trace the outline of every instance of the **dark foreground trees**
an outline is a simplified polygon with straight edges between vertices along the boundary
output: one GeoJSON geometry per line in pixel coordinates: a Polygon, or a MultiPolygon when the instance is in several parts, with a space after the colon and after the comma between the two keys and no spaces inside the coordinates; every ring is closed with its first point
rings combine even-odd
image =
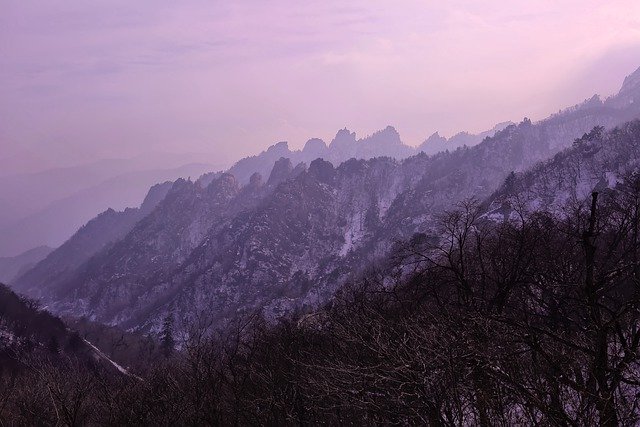
{"type": "Polygon", "coordinates": [[[255,317],[216,337],[193,333],[180,351],[139,373],[140,379],[78,364],[34,362],[18,376],[5,375],[0,390],[0,416],[6,424],[202,425],[325,424],[515,425],[634,425],[640,422],[640,180],[632,175],[616,192],[599,194],[598,199],[554,213],[519,211],[510,221],[498,225],[483,218],[474,204],[467,204],[443,219],[438,239],[419,235],[397,248],[387,264],[358,281],[347,285],[328,307],[272,326],[255,317]]]}

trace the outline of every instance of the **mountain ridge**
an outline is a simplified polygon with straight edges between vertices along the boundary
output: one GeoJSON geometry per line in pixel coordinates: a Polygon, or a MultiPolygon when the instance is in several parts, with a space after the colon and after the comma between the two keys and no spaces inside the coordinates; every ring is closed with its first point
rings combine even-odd
{"type": "MultiPolygon", "coordinates": [[[[307,309],[326,302],[346,279],[390,252],[396,240],[407,240],[417,233],[434,233],[438,217],[458,203],[473,197],[482,200],[491,196],[513,172],[521,172],[571,147],[576,139],[598,126],[610,129],[640,114],[639,104],[619,103],[616,97],[604,102],[596,97],[533,124],[528,118],[516,125],[510,124],[476,145],[430,155],[422,153],[399,160],[388,157],[343,161],[335,167],[329,160],[315,159],[308,166],[282,154],[288,151],[286,143],[275,144],[259,156],[245,159],[224,174],[212,174],[210,183],[179,180],[151,214],[140,221],[115,246],[103,249],[55,286],[43,279],[38,287],[40,294],[55,312],[85,316],[111,324],[156,331],[167,313],[177,312],[188,318],[198,311],[206,312],[221,326],[239,313],[259,310],[274,319],[296,310],[307,309]],[[272,158],[270,178],[263,184],[260,169],[272,158]],[[157,256],[163,267],[158,269],[148,264],[157,256]],[[234,170],[244,177],[247,184],[233,174],[234,170]]],[[[365,141],[375,143],[381,134],[394,145],[400,140],[394,128],[390,128],[359,141],[346,128],[338,132],[335,143],[345,153],[365,141]]],[[[29,290],[29,281],[21,277],[16,284],[19,289],[29,290]]],[[[322,145],[315,141],[312,146],[322,149],[322,145]]]]}

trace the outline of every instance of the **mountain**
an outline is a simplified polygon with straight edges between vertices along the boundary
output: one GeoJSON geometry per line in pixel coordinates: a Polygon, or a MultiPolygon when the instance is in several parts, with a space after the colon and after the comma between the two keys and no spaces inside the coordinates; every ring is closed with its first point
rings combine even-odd
{"type": "Polygon", "coordinates": [[[13,279],[30,269],[37,263],[46,257],[54,249],[47,246],[41,246],[29,250],[14,257],[6,257],[0,258],[0,282],[8,283],[13,279]]]}
{"type": "MultiPolygon", "coordinates": [[[[53,202],[70,196],[84,189],[93,187],[103,182],[116,177],[133,173],[147,171],[171,170],[181,166],[195,163],[203,157],[173,155],[169,156],[156,153],[147,153],[147,155],[129,159],[108,159],[66,167],[51,168],[34,172],[26,172],[0,175],[0,200],[8,205],[0,214],[0,222],[2,226],[6,224],[35,213],[53,202]]],[[[9,165],[3,165],[3,173],[9,165]]]]}
{"type": "Polygon", "coordinates": [[[96,253],[125,236],[138,221],[150,213],[164,198],[174,183],[168,182],[154,185],[150,190],[139,208],[129,208],[119,212],[109,209],[97,216],[82,227],[67,241],[41,261],[18,277],[12,282],[12,286],[34,295],[39,295],[42,289],[63,280],[96,253]]]}
{"type": "MultiPolygon", "coordinates": [[[[194,327],[268,303],[265,315],[280,315],[319,286],[306,279],[306,261],[347,246],[347,258],[354,247],[333,230],[348,230],[353,238],[357,227],[342,222],[344,206],[377,206],[369,195],[393,194],[392,186],[414,185],[391,179],[404,166],[410,182],[411,166],[387,158],[348,161],[336,168],[320,159],[295,175],[289,160],[280,160],[273,177],[284,177],[272,194],[214,232],[187,260],[196,281],[182,281],[164,314],[192,326],[185,350],[163,358],[155,369],[135,371],[140,377],[72,369],[53,375],[17,376],[21,388],[0,388],[5,419],[34,422],[49,407],[47,419],[56,419],[54,408],[75,408],[82,423],[129,425],[151,423],[220,424],[301,423],[322,418],[336,423],[463,424],[561,424],[590,425],[609,420],[635,426],[640,418],[636,410],[640,299],[637,294],[638,254],[637,236],[640,152],[640,119],[607,131],[597,126],[556,155],[519,173],[510,173],[485,204],[486,215],[478,215],[476,204],[447,213],[432,223],[435,234],[417,234],[393,244],[394,248],[363,276],[355,275],[329,302],[268,325],[257,315],[230,327],[227,333],[207,335],[194,327]],[[519,201],[532,202],[530,215],[493,217],[492,204],[520,209],[519,201]],[[538,203],[552,193],[568,214],[538,203]],[[40,399],[37,390],[82,390],[40,399]],[[596,208],[589,209],[588,191],[595,189],[602,193],[596,208]],[[300,269],[283,288],[293,262],[300,269]],[[199,303],[208,311],[195,316],[199,303]],[[456,411],[463,400],[466,411],[456,411]]],[[[364,217],[365,230],[376,230],[385,219],[374,208],[364,217]]],[[[206,196],[207,188],[181,182],[176,192],[206,196]]],[[[117,332],[104,338],[113,350],[124,343],[117,332]]],[[[506,135],[530,132],[531,123],[524,122],[506,135]]],[[[354,272],[361,268],[364,260],[356,257],[348,269],[354,272]]],[[[219,185],[234,187],[231,177],[222,175],[219,185]]],[[[408,160],[417,168],[427,156],[422,155],[408,160]]],[[[255,175],[248,189],[261,188],[261,180],[255,175]]],[[[89,326],[88,331],[118,331],[113,328],[89,326]]],[[[369,240],[374,234],[366,233],[355,240],[369,240]]],[[[159,296],[149,293],[136,301],[159,296]]],[[[114,283],[101,283],[113,290],[114,283]]],[[[110,299],[109,290],[100,297],[110,299]]]]}
{"type": "Polygon", "coordinates": [[[39,308],[36,302],[22,297],[14,293],[5,285],[0,282],[0,375],[5,369],[14,375],[23,370],[33,370],[44,376],[47,368],[52,365],[60,368],[66,364],[73,366],[73,361],[96,371],[100,369],[113,373],[128,375],[127,370],[109,358],[99,349],[84,338],[77,332],[72,330],[59,318],[39,308]]]}
{"type": "Polygon", "coordinates": [[[451,151],[464,146],[472,146],[477,144],[487,137],[493,136],[498,132],[513,124],[515,124],[510,121],[497,124],[490,130],[482,132],[478,134],[471,134],[467,132],[461,132],[449,138],[441,137],[437,131],[416,148],[418,152],[423,152],[427,154],[435,154],[439,152],[448,150],[451,151]]]}
{"type": "Polygon", "coordinates": [[[136,170],[137,165],[141,167],[146,163],[112,160],[71,168],[56,169],[33,174],[13,175],[0,178],[0,203],[3,207],[0,217],[0,234],[3,238],[0,242],[0,256],[9,256],[39,245],[58,246],[71,236],[75,230],[98,213],[110,207],[118,210],[138,205],[151,185],[167,180],[174,180],[180,177],[197,176],[211,169],[212,165],[199,163],[186,164],[176,168],[136,170]]]}
{"type": "Polygon", "coordinates": [[[604,192],[623,189],[640,173],[640,121],[636,120],[621,125],[608,132],[601,127],[597,127],[574,141],[573,146],[523,172],[511,174],[492,196],[485,201],[486,207],[485,217],[498,221],[517,219],[521,215],[537,211],[551,212],[560,217],[566,216],[566,210],[579,206],[589,199],[593,191],[604,192]]]}
{"type": "MultiPolygon", "coordinates": [[[[391,125],[363,139],[357,139],[355,133],[345,128],[338,131],[336,135],[329,145],[317,138],[309,139],[302,150],[290,150],[286,142],[279,142],[257,155],[244,158],[232,166],[228,171],[235,176],[240,184],[245,184],[254,171],[266,175],[275,161],[281,157],[290,158],[294,164],[303,162],[308,164],[316,158],[322,158],[336,165],[352,158],[367,159],[386,156],[400,160],[421,152],[431,155],[444,151],[452,151],[465,146],[473,146],[514,124],[511,120],[496,124],[492,129],[476,134],[461,131],[449,138],[443,137],[437,131],[416,148],[403,144],[397,131],[391,125]]],[[[550,129],[556,126],[564,126],[567,121],[587,131],[596,125],[609,127],[635,118],[640,108],[640,69],[626,77],[619,93],[602,101],[597,94],[582,103],[561,111],[540,122],[546,128],[550,129]]],[[[550,130],[555,139],[550,144],[556,150],[566,142],[565,136],[578,137],[569,127],[565,132],[561,129],[550,130]]]]}
{"type": "MultiPolygon", "coordinates": [[[[12,285],[21,292],[41,296],[43,292],[52,290],[61,296],[69,292],[69,281],[85,280],[87,276],[94,274],[93,268],[100,268],[100,274],[112,279],[115,272],[121,271],[133,274],[139,281],[150,280],[160,280],[163,274],[180,264],[201,240],[209,228],[253,205],[290,175],[301,171],[292,167],[290,160],[281,158],[274,166],[267,183],[263,185],[261,176],[255,173],[249,183],[241,191],[234,177],[229,174],[221,174],[203,189],[201,183],[180,179],[173,183],[163,183],[161,190],[167,194],[163,197],[154,196],[153,201],[159,201],[156,207],[144,202],[140,210],[128,209],[122,212],[108,210],[82,228],[68,241],[33,269],[16,280],[12,285]]],[[[145,201],[160,190],[152,189],[145,201]]],[[[96,286],[103,280],[94,277],[96,286]]],[[[124,273],[126,279],[134,277],[124,273]]]]}
{"type": "Polygon", "coordinates": [[[232,166],[228,171],[235,176],[240,184],[245,184],[253,173],[257,172],[263,175],[267,174],[276,160],[282,157],[289,158],[294,164],[303,163],[309,164],[317,158],[322,158],[336,165],[353,158],[366,160],[377,157],[390,157],[400,160],[421,152],[431,154],[448,149],[453,149],[463,145],[473,145],[479,142],[487,136],[491,136],[512,122],[506,122],[478,135],[473,135],[463,132],[451,138],[450,143],[432,147],[431,144],[423,143],[419,148],[414,148],[402,143],[399,133],[394,127],[389,126],[364,138],[357,139],[356,134],[345,128],[338,131],[328,146],[322,139],[314,138],[307,141],[302,150],[290,150],[287,142],[280,142],[276,144],[259,154],[242,159],[232,166]]]}
{"type": "MultiPolygon", "coordinates": [[[[460,206],[433,222],[435,234],[417,234],[393,244],[394,248],[363,275],[354,277],[328,303],[269,324],[258,316],[246,317],[223,333],[207,334],[197,327],[211,325],[204,315],[193,316],[199,302],[214,316],[238,314],[235,310],[277,298],[291,303],[317,286],[300,273],[284,288],[277,287],[293,263],[349,244],[330,231],[343,226],[337,207],[374,205],[361,185],[378,194],[374,186],[383,183],[381,194],[391,193],[388,178],[396,174],[399,163],[391,159],[351,160],[334,169],[330,163],[316,159],[307,170],[281,181],[271,196],[249,209],[213,240],[194,253],[193,267],[210,265],[207,279],[191,285],[206,292],[194,296],[188,284],[177,291],[162,328],[176,318],[190,326],[183,350],[154,361],[139,357],[153,368],[134,371],[141,376],[105,375],[100,370],[66,369],[39,364],[33,375],[12,375],[11,381],[0,376],[3,419],[29,425],[75,408],[73,420],[85,424],[249,424],[302,424],[318,419],[337,424],[368,424],[471,425],[561,425],[638,425],[637,401],[640,300],[638,293],[638,254],[640,119],[607,131],[597,126],[561,152],[523,172],[507,174],[505,181],[487,200],[488,214],[479,216],[477,203],[460,206]],[[495,217],[490,205],[532,201],[533,212],[495,217]],[[564,211],[546,210],[554,205],[535,206],[548,194],[577,196],[566,199],[564,211]],[[594,188],[602,192],[596,205],[581,196],[594,188]],[[250,246],[234,247],[237,234],[251,238],[250,246]],[[220,300],[231,306],[230,313],[220,312],[220,300]],[[290,239],[270,239],[273,234],[290,239]]],[[[88,326],[88,331],[117,331],[105,337],[110,348],[127,347],[116,328],[88,326]]],[[[372,231],[381,218],[374,209],[365,216],[365,228],[372,231]]],[[[281,160],[275,177],[294,170],[288,160],[281,160]]],[[[516,127],[525,132],[532,124],[524,122],[516,127]]],[[[351,268],[354,272],[364,263],[358,258],[351,268]]],[[[258,188],[261,181],[255,175],[251,184],[258,188]]]]}
{"type": "Polygon", "coordinates": [[[623,108],[626,106],[630,106],[637,105],[640,101],[640,67],[636,71],[625,78],[622,86],[618,94],[614,97],[610,98],[605,101],[605,104],[618,108],[623,108]]]}
{"type": "MultiPolygon", "coordinates": [[[[467,198],[488,199],[510,178],[557,154],[581,158],[574,143],[577,138],[599,138],[591,132],[596,125],[610,129],[640,115],[639,104],[619,101],[635,96],[639,88],[628,82],[618,95],[601,102],[597,96],[534,124],[527,118],[517,125],[511,124],[472,147],[467,146],[429,156],[422,153],[399,160],[388,157],[344,161],[336,166],[327,160],[318,159],[292,167],[300,157],[279,157],[289,151],[285,143],[278,144],[260,155],[239,162],[226,174],[208,176],[207,181],[177,181],[163,201],[118,241],[96,252],[92,257],[54,280],[43,274],[35,281],[28,273],[15,282],[16,289],[41,298],[54,312],[87,317],[106,323],[157,331],[164,318],[177,312],[185,322],[205,315],[221,327],[240,314],[260,311],[270,319],[299,310],[308,310],[327,302],[340,285],[386,257],[396,242],[410,239],[417,233],[434,234],[440,216],[467,198]],[[264,169],[272,159],[270,176],[265,185],[256,169],[264,169]]],[[[308,153],[330,156],[378,155],[384,147],[403,147],[395,129],[390,128],[359,141],[351,131],[341,129],[328,147],[316,140],[304,146],[308,153]]],[[[626,158],[617,157],[610,167],[628,167],[626,161],[638,158],[631,124],[626,158]]],[[[597,158],[594,168],[605,167],[604,159],[597,158]]]]}
{"type": "Polygon", "coordinates": [[[14,293],[4,284],[0,284],[0,362],[0,366],[20,364],[20,362],[27,360],[26,354],[33,352],[42,353],[49,352],[55,354],[59,353],[61,349],[70,348],[77,349],[83,345],[77,337],[72,337],[61,320],[45,312],[39,310],[36,304],[20,297],[14,293]],[[13,354],[22,355],[17,361],[13,354]]]}

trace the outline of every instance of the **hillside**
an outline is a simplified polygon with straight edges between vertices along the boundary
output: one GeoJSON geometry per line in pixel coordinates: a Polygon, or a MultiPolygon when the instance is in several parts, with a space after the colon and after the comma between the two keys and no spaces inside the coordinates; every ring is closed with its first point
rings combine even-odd
{"type": "Polygon", "coordinates": [[[35,296],[40,295],[43,289],[65,279],[92,256],[104,248],[124,237],[139,220],[149,214],[164,197],[172,186],[171,181],[152,186],[140,207],[141,208],[129,208],[119,212],[109,209],[90,221],[78,230],[71,238],[41,261],[12,281],[14,287],[35,296]]]}
{"type": "Polygon", "coordinates": [[[6,372],[17,372],[21,370],[37,370],[39,366],[44,366],[49,363],[62,364],[70,362],[102,369],[115,373],[127,374],[126,370],[110,359],[101,351],[76,331],[71,330],[60,318],[54,316],[42,309],[36,301],[21,297],[13,292],[5,285],[0,283],[0,378],[6,372]]]}
{"type": "MultiPolygon", "coordinates": [[[[638,240],[640,120],[606,132],[597,127],[553,158],[522,173],[511,175],[485,203],[463,202],[432,221],[433,234],[417,233],[394,244],[389,256],[364,273],[351,276],[328,303],[280,318],[278,323],[247,313],[219,334],[219,325],[203,316],[190,325],[181,351],[143,374],[142,380],[97,375],[80,370],[46,381],[28,376],[20,381],[36,388],[46,384],[66,390],[83,383],[85,392],[76,395],[79,418],[101,424],[262,424],[301,424],[318,418],[334,424],[519,425],[563,425],[637,425],[640,301],[637,290],[640,247],[638,240]],[[560,198],[544,206],[545,176],[559,177],[560,198]],[[615,168],[616,179],[582,182],[578,177],[595,169],[605,178],[615,168]],[[498,217],[491,207],[496,202],[511,210],[498,217]],[[533,204],[513,204],[519,194],[528,194],[533,204]],[[592,184],[599,193],[583,194],[592,184]]],[[[321,236],[323,223],[335,224],[336,219],[327,208],[338,182],[365,176],[370,187],[377,183],[364,167],[371,163],[353,160],[335,169],[327,162],[317,160],[305,172],[278,185],[272,202],[258,206],[259,216],[240,216],[249,221],[244,232],[259,239],[271,231],[297,238],[259,245],[259,256],[241,257],[236,269],[250,295],[268,299],[262,290],[286,271],[291,256],[274,268],[271,253],[299,254],[309,232],[333,248],[343,243],[338,236],[321,236]],[[260,283],[260,276],[246,276],[245,269],[271,275],[260,283]]],[[[18,410],[27,402],[49,420],[55,417],[50,401],[36,399],[22,390],[6,395],[6,414],[15,420],[33,420],[33,413],[18,410]]],[[[197,260],[217,259],[215,246],[221,245],[231,259],[234,245],[224,246],[224,239],[202,246],[212,251],[197,260]]],[[[290,300],[310,287],[299,275],[285,291],[290,300]]],[[[396,162],[378,158],[389,169],[396,162]]],[[[231,287],[216,289],[233,296],[231,287]]]]}
{"type": "MultiPolygon", "coordinates": [[[[55,312],[78,316],[127,327],[157,330],[168,313],[178,312],[186,321],[204,312],[221,326],[240,314],[259,310],[272,319],[301,309],[308,310],[323,304],[345,281],[388,253],[395,241],[409,238],[416,233],[432,233],[440,215],[470,197],[481,200],[491,196],[513,171],[523,171],[567,148],[566,159],[579,158],[585,154],[571,154],[574,141],[597,125],[610,128],[628,117],[638,116],[637,104],[629,103],[618,109],[615,97],[603,102],[595,98],[537,123],[526,120],[517,125],[510,125],[477,145],[431,156],[420,154],[400,161],[384,157],[367,160],[350,160],[335,167],[328,161],[316,159],[308,167],[283,159],[276,162],[266,183],[256,173],[243,188],[232,174],[214,175],[206,182],[177,181],[164,201],[112,246],[102,249],[86,262],[69,270],[58,280],[46,274],[31,280],[27,274],[15,282],[16,289],[41,298],[55,312]]],[[[607,160],[595,156],[592,170],[603,167],[602,176],[613,167],[626,168],[635,156],[632,137],[621,155],[607,160]]],[[[339,135],[347,146],[355,137],[346,131],[339,135]]],[[[576,185],[575,181],[559,181],[557,185],[576,185]]],[[[620,96],[630,97],[628,84],[620,96]]],[[[621,132],[634,133],[630,125],[621,132]]],[[[577,167],[572,161],[563,167],[577,167]]],[[[591,191],[589,185],[580,191],[591,191]]]]}

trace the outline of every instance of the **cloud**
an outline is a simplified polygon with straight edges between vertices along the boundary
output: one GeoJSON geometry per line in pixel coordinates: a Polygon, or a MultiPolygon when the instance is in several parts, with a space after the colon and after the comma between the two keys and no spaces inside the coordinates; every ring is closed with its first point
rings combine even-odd
{"type": "Polygon", "coordinates": [[[598,92],[610,93],[633,68],[640,39],[640,4],[634,1],[529,1],[445,2],[410,0],[400,3],[380,0],[296,2],[282,0],[229,2],[148,0],[135,1],[8,0],[0,17],[0,137],[3,144],[45,151],[62,160],[107,156],[129,156],[153,149],[203,151],[231,159],[260,150],[274,141],[289,140],[294,148],[313,135],[329,139],[339,127],[348,126],[363,135],[394,122],[406,142],[416,144],[436,129],[447,135],[463,130],[481,131],[497,122],[527,116],[538,118],[598,92]]]}

